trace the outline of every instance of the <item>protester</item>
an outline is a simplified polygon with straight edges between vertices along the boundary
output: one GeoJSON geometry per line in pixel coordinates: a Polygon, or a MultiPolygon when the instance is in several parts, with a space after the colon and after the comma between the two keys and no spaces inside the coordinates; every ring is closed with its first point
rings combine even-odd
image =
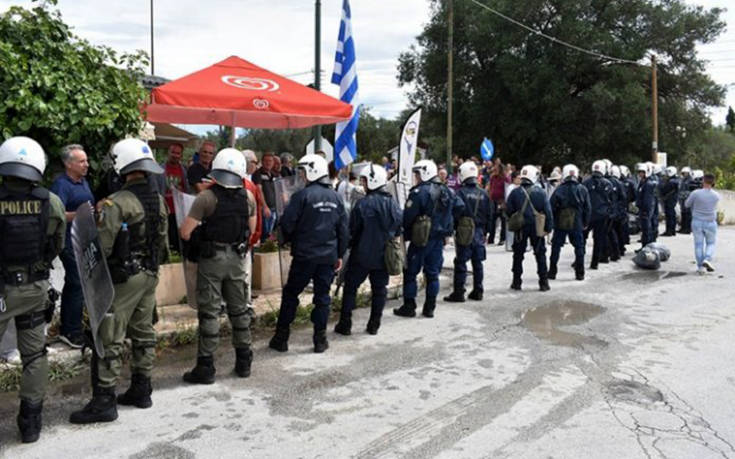
{"type": "Polygon", "coordinates": [[[169,145],[167,159],[164,163],[160,164],[164,170],[164,173],[160,175],[152,174],[158,185],[159,192],[165,197],[168,210],[169,246],[170,250],[180,251],[178,228],[173,201],[173,196],[172,187],[184,193],[189,193],[189,185],[187,177],[187,168],[181,163],[184,146],[177,142],[169,145]]]}
{"type": "Polygon", "coordinates": [[[280,156],[281,167],[279,172],[281,177],[289,177],[294,175],[294,170],[292,166],[293,162],[293,155],[289,153],[282,153],[280,156]]]}
{"type": "Polygon", "coordinates": [[[498,246],[505,244],[506,227],[505,204],[505,189],[507,184],[510,183],[510,177],[507,177],[502,163],[497,163],[491,175],[487,186],[487,190],[493,205],[491,221],[489,229],[488,243],[493,245],[495,236],[497,219],[501,220],[498,246]]]}
{"type": "Polygon", "coordinates": [[[87,201],[94,206],[95,201],[86,177],[89,166],[86,153],[81,145],[73,144],[64,147],[61,152],[61,158],[66,171],[56,179],[50,187],[50,191],[56,194],[61,200],[65,207],[67,224],[66,237],[66,243],[60,255],[65,273],[61,301],[60,328],[59,339],[72,348],[81,348],[84,343],[84,339],[82,331],[83,295],[77,264],[75,260],[71,237],[71,223],[79,206],[87,201]]]}
{"type": "Polygon", "coordinates": [[[265,152],[262,157],[262,166],[252,174],[252,182],[257,185],[262,195],[263,199],[260,203],[263,210],[263,229],[261,237],[261,241],[265,241],[270,235],[275,227],[277,218],[276,207],[276,200],[275,181],[278,176],[274,170],[275,160],[275,155],[271,152],[265,152]]]}
{"type": "Polygon", "coordinates": [[[685,201],[685,206],[691,209],[692,216],[691,229],[694,239],[695,256],[698,274],[702,275],[706,272],[714,272],[715,270],[712,260],[715,249],[717,230],[717,205],[721,198],[719,194],[714,189],[715,177],[711,174],[704,174],[701,188],[692,192],[685,201]]]}
{"type": "Polygon", "coordinates": [[[212,184],[211,180],[207,177],[211,169],[211,164],[214,157],[216,146],[214,142],[206,140],[202,144],[199,150],[199,157],[198,162],[194,163],[189,169],[187,173],[187,179],[189,184],[196,193],[198,193],[208,188],[212,184]]]}

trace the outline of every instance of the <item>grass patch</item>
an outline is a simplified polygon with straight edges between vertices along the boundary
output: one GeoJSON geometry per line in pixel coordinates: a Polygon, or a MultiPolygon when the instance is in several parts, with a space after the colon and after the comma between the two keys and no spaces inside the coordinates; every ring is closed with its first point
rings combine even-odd
{"type": "MultiPolygon", "coordinates": [[[[87,359],[70,362],[49,361],[49,371],[48,376],[49,382],[58,382],[74,378],[89,366],[87,359]]],[[[0,392],[10,392],[19,390],[22,372],[22,365],[6,364],[0,368],[0,392]]]]}

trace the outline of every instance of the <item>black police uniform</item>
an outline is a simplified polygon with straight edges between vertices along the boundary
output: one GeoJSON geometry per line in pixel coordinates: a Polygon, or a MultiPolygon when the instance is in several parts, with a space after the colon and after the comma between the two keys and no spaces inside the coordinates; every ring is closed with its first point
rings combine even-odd
{"type": "Polygon", "coordinates": [[[574,248],[575,254],[575,261],[574,265],[576,280],[584,280],[584,267],[585,245],[583,230],[589,225],[591,214],[591,203],[587,188],[570,177],[562,183],[554,192],[550,200],[550,204],[554,217],[554,231],[552,239],[552,246],[550,259],[549,278],[556,279],[558,261],[561,249],[567,237],[574,248]],[[575,215],[573,228],[569,229],[563,229],[559,227],[561,214],[564,209],[573,209],[575,215]]]}
{"type": "Polygon", "coordinates": [[[597,269],[600,262],[607,262],[603,255],[607,252],[608,236],[608,226],[613,211],[611,198],[612,194],[612,184],[599,173],[593,173],[592,176],[585,180],[583,184],[589,192],[592,210],[590,225],[593,235],[593,251],[590,265],[590,269],[597,269]]]}

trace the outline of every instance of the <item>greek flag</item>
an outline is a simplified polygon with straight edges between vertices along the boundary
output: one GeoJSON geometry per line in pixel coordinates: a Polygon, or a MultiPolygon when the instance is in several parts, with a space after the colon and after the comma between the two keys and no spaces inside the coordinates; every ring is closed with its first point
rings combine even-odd
{"type": "Polygon", "coordinates": [[[351,13],[349,0],[344,0],[333,72],[331,82],[340,86],[340,100],[353,105],[353,113],[351,119],[337,124],[335,132],[335,165],[337,169],[344,167],[356,160],[357,155],[356,136],[359,121],[358,90],[358,81],[355,63],[356,57],[351,25],[351,13]]]}

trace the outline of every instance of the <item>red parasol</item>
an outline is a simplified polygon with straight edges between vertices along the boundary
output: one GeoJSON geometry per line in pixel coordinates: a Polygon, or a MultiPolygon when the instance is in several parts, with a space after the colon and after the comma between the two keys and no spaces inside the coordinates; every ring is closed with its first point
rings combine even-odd
{"type": "Polygon", "coordinates": [[[207,124],[254,128],[280,129],[293,128],[303,128],[323,124],[331,124],[349,119],[352,115],[352,106],[320,92],[261,68],[236,56],[232,56],[209,67],[153,89],[151,96],[151,103],[144,107],[148,121],[187,124],[207,124]]]}

